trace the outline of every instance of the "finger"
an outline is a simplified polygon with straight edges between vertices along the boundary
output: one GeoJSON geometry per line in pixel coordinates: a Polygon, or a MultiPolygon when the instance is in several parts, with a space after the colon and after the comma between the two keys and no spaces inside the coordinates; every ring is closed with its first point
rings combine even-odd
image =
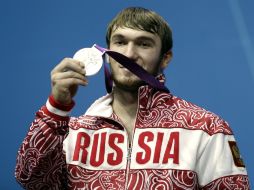
{"type": "Polygon", "coordinates": [[[71,86],[76,85],[80,85],[84,86],[88,85],[88,81],[86,81],[76,78],[67,78],[65,79],[57,80],[55,81],[55,85],[69,88],[71,86]]]}
{"type": "Polygon", "coordinates": [[[83,63],[79,61],[75,60],[71,58],[64,58],[52,71],[51,73],[64,72],[69,71],[67,70],[71,70],[79,73],[85,75],[85,71],[84,67],[85,67],[83,63]]]}
{"type": "Polygon", "coordinates": [[[58,86],[64,85],[62,86],[69,88],[69,86],[76,85],[87,85],[88,83],[88,82],[87,78],[81,75],[78,75],[78,74],[75,76],[71,75],[74,77],[65,76],[67,75],[64,73],[59,73],[57,74],[52,76],[52,77],[51,81],[53,86],[57,85],[58,86]],[[74,83],[71,83],[72,82],[74,83]]]}
{"type": "Polygon", "coordinates": [[[53,80],[57,80],[71,78],[75,78],[86,81],[87,79],[85,76],[79,73],[69,70],[70,71],[62,72],[61,72],[53,74],[51,79],[53,80]]]}

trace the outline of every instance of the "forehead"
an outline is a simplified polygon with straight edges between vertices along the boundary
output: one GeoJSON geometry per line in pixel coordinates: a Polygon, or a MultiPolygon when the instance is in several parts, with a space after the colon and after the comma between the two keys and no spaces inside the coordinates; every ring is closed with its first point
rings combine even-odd
{"type": "Polygon", "coordinates": [[[110,38],[111,40],[117,38],[121,38],[119,37],[126,39],[132,40],[139,39],[148,39],[152,40],[157,43],[159,43],[161,42],[160,37],[156,34],[151,33],[143,30],[134,29],[125,27],[118,27],[113,30],[110,38]]]}

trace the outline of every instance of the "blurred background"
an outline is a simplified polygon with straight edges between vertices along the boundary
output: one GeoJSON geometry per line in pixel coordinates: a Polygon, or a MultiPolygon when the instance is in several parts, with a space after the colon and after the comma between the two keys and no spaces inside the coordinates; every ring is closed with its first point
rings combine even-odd
{"type": "MultiPolygon", "coordinates": [[[[174,44],[173,52],[174,58],[165,72],[167,79],[167,85],[171,92],[176,95],[218,114],[228,122],[233,130],[246,165],[252,186],[254,185],[254,145],[252,137],[254,130],[253,122],[254,116],[254,34],[254,0],[197,0],[193,1],[185,0],[176,1],[170,0],[152,0],[148,1],[142,0],[130,0],[126,1],[114,0],[101,1],[69,0],[45,0],[41,1],[31,0],[16,1],[12,0],[0,0],[0,32],[1,78],[0,82],[1,90],[0,96],[1,104],[0,161],[0,190],[11,190],[22,189],[15,181],[14,173],[17,151],[25,136],[36,111],[45,103],[50,92],[50,71],[65,57],[71,57],[78,49],[91,46],[95,43],[105,47],[105,33],[108,22],[123,8],[131,6],[140,6],[155,10],[168,21],[173,30],[174,44]]],[[[89,77],[89,86],[80,88],[78,94],[75,98],[76,106],[72,112],[72,116],[77,116],[85,112],[88,106],[97,98],[106,93],[104,82],[104,75],[101,70],[97,75],[89,77]]]]}

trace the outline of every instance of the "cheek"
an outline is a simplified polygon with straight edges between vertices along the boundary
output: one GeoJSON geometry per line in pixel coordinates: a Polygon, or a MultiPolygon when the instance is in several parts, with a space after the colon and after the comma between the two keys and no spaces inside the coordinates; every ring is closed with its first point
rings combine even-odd
{"type": "Polygon", "coordinates": [[[153,71],[157,70],[160,66],[161,64],[161,60],[160,56],[154,55],[150,55],[152,56],[148,56],[144,61],[145,63],[145,67],[146,67],[148,71],[153,71]]]}
{"type": "Polygon", "coordinates": [[[111,68],[115,68],[119,66],[119,63],[114,60],[115,59],[109,58],[109,64],[111,68]]]}
{"type": "Polygon", "coordinates": [[[111,58],[109,61],[110,69],[111,73],[115,75],[118,73],[119,66],[120,66],[118,62],[117,62],[111,58]]]}

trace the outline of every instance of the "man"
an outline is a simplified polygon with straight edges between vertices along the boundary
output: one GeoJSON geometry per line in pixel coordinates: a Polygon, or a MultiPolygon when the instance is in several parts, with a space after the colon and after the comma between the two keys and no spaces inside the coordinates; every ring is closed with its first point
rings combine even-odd
{"type": "MultiPolygon", "coordinates": [[[[80,84],[85,87],[88,83],[85,77],[85,64],[67,57],[51,71],[52,87],[52,93],[47,102],[38,112],[28,134],[19,150],[15,175],[18,181],[27,189],[250,189],[246,170],[239,153],[231,130],[226,122],[216,115],[169,93],[150,86],[112,58],[110,58],[111,74],[114,83],[112,92],[100,98],[92,104],[85,114],[77,118],[67,116],[74,105],[73,99],[80,84]]],[[[141,8],[127,8],[118,14],[109,25],[106,38],[110,50],[118,52],[126,56],[159,80],[164,81],[163,72],[172,58],[172,34],[168,25],[157,13],[141,8]]]]}

